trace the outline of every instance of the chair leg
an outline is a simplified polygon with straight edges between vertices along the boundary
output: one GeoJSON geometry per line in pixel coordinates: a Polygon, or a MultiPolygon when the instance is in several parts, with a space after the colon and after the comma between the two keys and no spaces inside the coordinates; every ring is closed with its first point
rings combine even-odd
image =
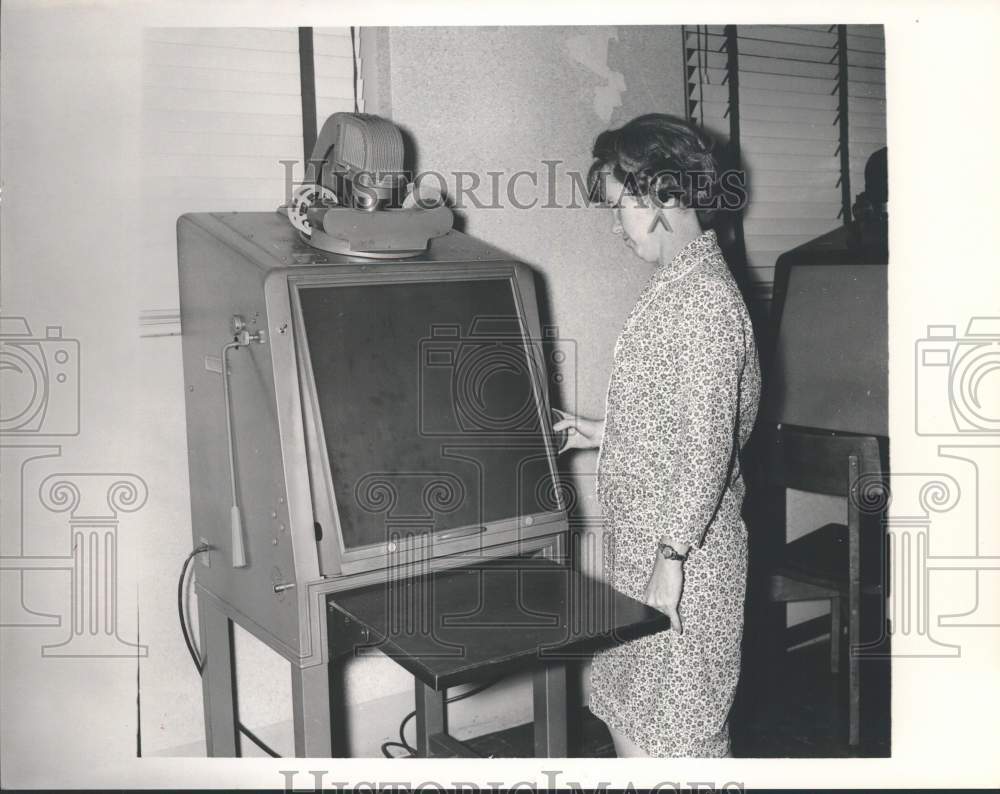
{"type": "Polygon", "coordinates": [[[833,596],[830,600],[831,627],[830,634],[830,672],[835,675],[839,674],[840,670],[840,650],[842,631],[842,598],[833,596]]]}
{"type": "Polygon", "coordinates": [[[857,614],[853,613],[849,616],[850,626],[847,653],[849,684],[849,745],[856,748],[860,743],[860,659],[856,652],[856,647],[858,643],[859,623],[857,614]]]}

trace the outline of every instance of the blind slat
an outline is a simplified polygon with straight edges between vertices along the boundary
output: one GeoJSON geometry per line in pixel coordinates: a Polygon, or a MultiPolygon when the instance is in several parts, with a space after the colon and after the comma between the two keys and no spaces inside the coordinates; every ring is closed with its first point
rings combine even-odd
{"type": "Polygon", "coordinates": [[[866,144],[877,144],[876,148],[886,143],[886,133],[884,128],[870,127],[863,127],[850,125],[850,136],[853,148],[855,144],[860,145],[866,144]]]}
{"type": "Polygon", "coordinates": [[[826,109],[836,112],[838,105],[838,97],[832,93],[803,93],[801,92],[746,88],[740,86],[740,93],[741,106],[754,105],[769,107],[793,107],[819,109],[826,109]]]}
{"type": "Polygon", "coordinates": [[[846,26],[848,34],[872,39],[878,42],[884,42],[884,26],[877,24],[870,25],[860,24],[851,24],[846,26]]]}
{"type": "Polygon", "coordinates": [[[806,124],[758,121],[751,119],[741,123],[741,134],[753,137],[780,138],[798,138],[827,141],[835,145],[839,138],[839,128],[831,117],[829,124],[806,124]]]}
{"type": "Polygon", "coordinates": [[[314,55],[319,56],[336,56],[350,58],[352,53],[350,36],[313,36],[314,55]]]}
{"type": "Polygon", "coordinates": [[[884,116],[886,109],[886,103],[884,98],[875,98],[852,96],[849,95],[848,101],[849,115],[856,113],[864,113],[881,114],[884,116]]]}
{"type": "Polygon", "coordinates": [[[314,71],[317,78],[322,76],[339,77],[344,78],[352,73],[350,53],[343,55],[328,56],[324,55],[314,55],[314,71]]]}
{"type": "Polygon", "coordinates": [[[884,85],[885,79],[885,73],[884,69],[869,68],[849,65],[848,72],[848,79],[852,86],[854,82],[863,82],[884,85]]]}
{"type": "Polygon", "coordinates": [[[215,132],[233,135],[256,135],[301,136],[301,117],[297,115],[263,115],[255,113],[228,113],[222,114],[212,111],[185,111],[165,110],[146,107],[143,114],[147,123],[152,130],[168,132],[183,132],[204,133],[215,132]]]}
{"type": "Polygon", "coordinates": [[[743,37],[770,41],[821,46],[827,47],[836,45],[836,26],[811,27],[792,25],[777,26],[761,25],[741,25],[736,29],[741,40],[743,37]]]}
{"type": "Polygon", "coordinates": [[[224,132],[186,132],[156,131],[149,136],[147,150],[163,155],[185,155],[196,156],[200,155],[223,156],[265,156],[273,158],[297,157],[301,149],[301,128],[296,135],[259,135],[252,131],[243,135],[236,135],[224,132]]]}
{"type": "Polygon", "coordinates": [[[795,187],[779,186],[762,186],[753,176],[749,189],[751,200],[772,203],[793,202],[791,203],[808,202],[822,204],[827,202],[833,209],[831,215],[835,217],[840,208],[840,188],[834,184],[795,187]]]}
{"type": "Polygon", "coordinates": [[[837,215],[839,205],[826,218],[809,218],[797,216],[789,216],[783,219],[765,218],[761,219],[751,218],[745,219],[744,226],[745,235],[754,237],[763,236],[804,236],[808,239],[821,235],[840,225],[837,215]]]}
{"type": "Polygon", "coordinates": [[[885,57],[884,53],[875,53],[852,50],[847,50],[847,62],[850,67],[856,66],[880,69],[884,71],[885,67],[885,57]]]}
{"type": "Polygon", "coordinates": [[[835,61],[837,53],[836,48],[837,41],[836,36],[832,37],[829,46],[820,47],[790,44],[753,39],[747,39],[740,35],[738,41],[740,55],[745,54],[749,55],[791,59],[822,63],[827,63],[835,61]]]}
{"type": "MultiPolygon", "coordinates": [[[[279,185],[283,182],[285,170],[275,157],[262,156],[242,156],[222,157],[209,153],[194,155],[161,154],[145,165],[147,176],[158,178],[170,177],[184,179],[184,175],[195,173],[201,178],[214,178],[223,179],[251,174],[275,179],[279,185]]],[[[301,142],[282,159],[297,160],[300,164],[302,156],[301,142]]]]}
{"type": "MultiPolygon", "coordinates": [[[[750,175],[750,185],[755,190],[766,189],[772,187],[778,189],[805,188],[815,189],[817,182],[817,175],[806,172],[786,171],[765,171],[759,170],[750,175]]],[[[823,181],[824,199],[804,199],[808,200],[827,200],[826,196],[833,195],[833,191],[840,190],[828,178],[824,177],[823,181]]],[[[785,200],[779,197],[767,200],[778,202],[785,200]]],[[[787,201],[804,200],[797,196],[796,200],[788,197],[787,201]]]]}
{"type": "Polygon", "coordinates": [[[743,217],[748,221],[755,221],[769,219],[775,219],[780,220],[790,218],[818,219],[827,220],[835,216],[839,206],[833,207],[833,214],[831,215],[831,202],[791,202],[787,201],[779,202],[767,202],[758,200],[748,205],[743,217]]]}
{"type": "Polygon", "coordinates": [[[765,75],[750,73],[744,75],[741,71],[740,78],[741,97],[744,85],[750,89],[758,89],[783,92],[811,93],[825,96],[834,93],[837,87],[837,82],[832,79],[827,80],[801,77],[789,77],[777,75],[765,75]]]}
{"type": "Polygon", "coordinates": [[[147,108],[157,110],[194,111],[225,113],[238,113],[260,115],[301,115],[301,102],[298,96],[270,94],[249,94],[237,92],[213,91],[200,91],[158,86],[147,86],[144,99],[147,108]]]}
{"type": "Polygon", "coordinates": [[[152,65],[143,69],[142,82],[144,86],[182,89],[188,91],[209,90],[256,94],[261,93],[300,96],[299,73],[268,73],[223,69],[197,68],[152,65]]]}
{"type": "Polygon", "coordinates": [[[279,73],[299,76],[299,60],[297,51],[272,51],[240,50],[237,58],[231,48],[192,45],[176,41],[159,41],[153,40],[148,42],[145,51],[145,63],[149,65],[180,66],[192,68],[223,69],[253,73],[279,73]]]}
{"type": "MultiPolygon", "coordinates": [[[[323,98],[317,97],[317,117],[324,120],[334,113],[339,112],[353,112],[353,99],[323,98]]],[[[359,96],[359,112],[364,112],[364,101],[359,96]]]]}
{"type": "Polygon", "coordinates": [[[849,29],[846,37],[848,51],[876,53],[884,55],[885,51],[883,40],[867,36],[863,36],[853,33],[849,29]]]}
{"type": "MultiPolygon", "coordinates": [[[[181,44],[189,46],[214,47],[229,50],[251,50],[292,53],[298,53],[298,35],[296,29],[238,28],[146,28],[148,40],[154,42],[181,44]]],[[[235,58],[239,57],[235,52],[231,57],[235,58]]]]}
{"type": "Polygon", "coordinates": [[[801,138],[778,138],[756,137],[741,135],[741,151],[747,154],[793,154],[821,156],[832,156],[836,146],[831,147],[831,143],[827,141],[801,138]]]}
{"type": "Polygon", "coordinates": [[[842,224],[838,219],[830,222],[824,230],[814,234],[794,234],[782,235],[778,234],[762,235],[745,235],[748,248],[754,251],[762,250],[783,252],[803,244],[820,235],[835,229],[842,224]]]}
{"type": "MultiPolygon", "coordinates": [[[[818,124],[827,125],[835,123],[836,113],[834,108],[812,108],[761,106],[761,105],[741,103],[740,112],[741,119],[812,125],[818,124]]],[[[717,107],[719,103],[712,103],[711,107],[717,107]]]]}
{"type": "Polygon", "coordinates": [[[833,178],[834,183],[839,173],[840,166],[838,158],[801,155],[790,155],[786,156],[762,154],[754,158],[753,167],[757,169],[764,168],[779,171],[806,171],[810,173],[826,175],[833,178]]]}

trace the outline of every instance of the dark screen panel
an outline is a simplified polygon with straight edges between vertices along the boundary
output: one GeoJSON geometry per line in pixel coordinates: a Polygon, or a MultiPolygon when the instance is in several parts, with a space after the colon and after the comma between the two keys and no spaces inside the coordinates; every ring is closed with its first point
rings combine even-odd
{"type": "Polygon", "coordinates": [[[779,327],[776,356],[761,417],[773,421],[837,431],[888,436],[888,348],[887,265],[799,265],[791,268],[779,327]]]}
{"type": "Polygon", "coordinates": [[[346,550],[388,541],[395,532],[405,535],[479,526],[520,515],[554,510],[548,456],[511,280],[489,280],[299,287],[299,298],[345,546],[346,550]]]}

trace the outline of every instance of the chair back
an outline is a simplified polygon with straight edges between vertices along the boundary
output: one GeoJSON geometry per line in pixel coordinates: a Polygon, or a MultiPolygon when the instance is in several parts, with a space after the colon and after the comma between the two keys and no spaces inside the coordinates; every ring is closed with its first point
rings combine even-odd
{"type": "Polygon", "coordinates": [[[882,473],[880,445],[877,436],[839,435],[832,432],[799,428],[785,425],[772,425],[764,424],[755,430],[753,447],[759,481],[772,486],[846,497],[862,475],[875,481],[882,473]]]}

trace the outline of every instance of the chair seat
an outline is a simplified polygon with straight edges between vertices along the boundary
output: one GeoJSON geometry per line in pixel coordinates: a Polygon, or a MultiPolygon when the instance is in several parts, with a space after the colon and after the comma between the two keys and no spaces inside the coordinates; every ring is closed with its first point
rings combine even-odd
{"type": "Polygon", "coordinates": [[[778,602],[810,601],[828,599],[841,597],[843,594],[840,588],[820,585],[815,583],[803,581],[799,576],[788,576],[777,573],[771,576],[769,584],[769,596],[771,601],[778,602]]]}
{"type": "MultiPolygon", "coordinates": [[[[848,583],[848,531],[845,525],[831,522],[785,545],[782,558],[774,573],[778,576],[799,580],[824,588],[832,588],[846,594],[848,583]]],[[[860,555],[862,563],[861,572],[862,588],[865,593],[879,593],[884,577],[884,547],[885,537],[878,527],[866,527],[860,532],[861,546],[860,555]]]]}

